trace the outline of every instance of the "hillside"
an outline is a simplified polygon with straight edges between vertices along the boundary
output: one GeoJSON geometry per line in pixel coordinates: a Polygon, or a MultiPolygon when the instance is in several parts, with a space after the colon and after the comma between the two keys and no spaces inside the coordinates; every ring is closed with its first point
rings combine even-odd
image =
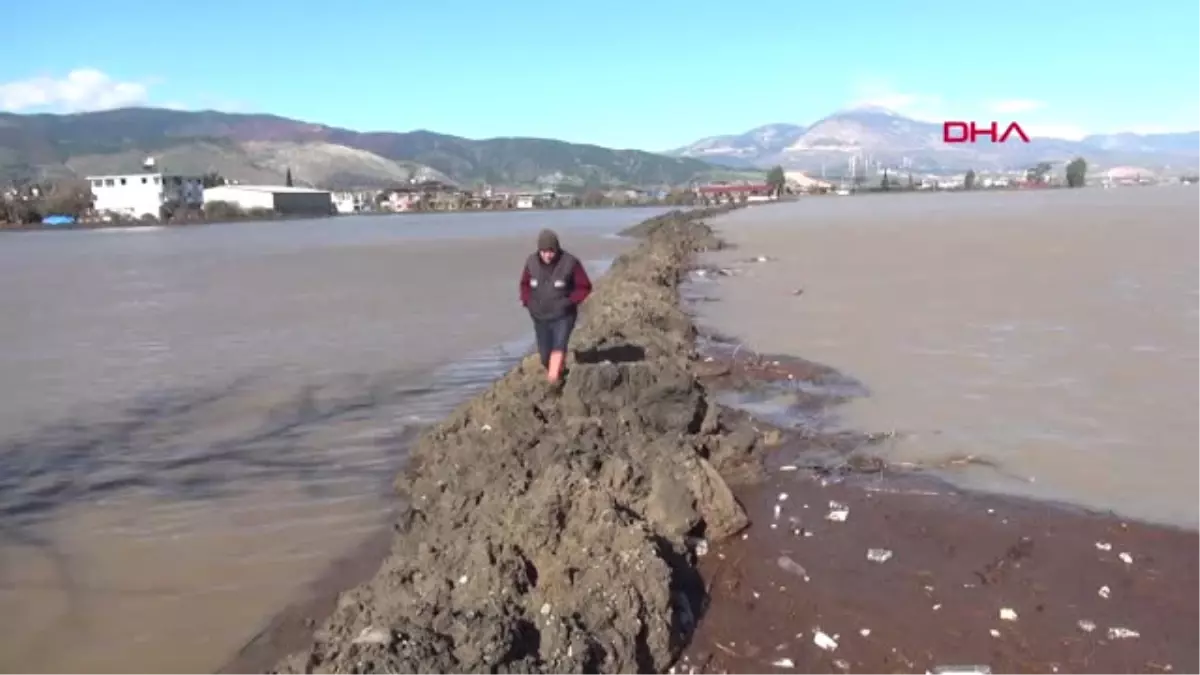
{"type": "Polygon", "coordinates": [[[975,144],[944,144],[941,125],[915,120],[881,108],[863,107],[839,111],[808,125],[772,124],[743,133],[709,137],[670,152],[672,156],[696,158],[735,167],[764,167],[780,163],[784,168],[814,170],[823,166],[837,172],[845,169],[851,156],[869,157],[884,166],[908,166],[916,170],[939,171],[959,171],[969,169],[1023,169],[1042,161],[1063,162],[1082,155],[1094,167],[1133,164],[1157,168],[1193,168],[1200,165],[1200,132],[1173,134],[1140,135],[1132,133],[1090,136],[1078,141],[1033,136],[1028,144],[1015,141],[994,145],[985,139],[975,144]]]}
{"type": "Polygon", "coordinates": [[[229,178],[249,182],[279,182],[290,166],[296,181],[333,188],[382,187],[414,177],[446,179],[466,185],[482,183],[512,187],[553,186],[563,189],[631,185],[669,185],[745,174],[688,157],[672,157],[636,150],[621,150],[535,138],[503,138],[474,140],[426,131],[364,133],[270,115],[180,111],[148,108],[127,109],[67,115],[20,115],[0,113],[0,179],[6,178],[132,171],[150,154],[167,170],[191,173],[216,171],[229,178]]]}

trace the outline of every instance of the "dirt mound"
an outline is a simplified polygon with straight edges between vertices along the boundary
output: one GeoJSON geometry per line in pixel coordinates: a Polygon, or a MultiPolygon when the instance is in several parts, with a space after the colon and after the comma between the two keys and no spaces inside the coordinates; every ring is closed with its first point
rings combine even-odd
{"type": "Polygon", "coordinates": [[[646,240],[614,263],[584,307],[564,388],[558,394],[549,388],[533,355],[484,393],[464,405],[420,441],[397,487],[407,506],[396,527],[394,550],[371,581],[342,595],[334,615],[317,631],[314,646],[279,665],[284,672],[661,672],[673,662],[690,636],[706,596],[695,567],[697,542],[725,538],[747,526],[747,516],[720,475],[723,470],[745,475],[746,465],[756,465],[757,433],[740,423],[741,417],[721,414],[693,375],[695,328],[678,303],[678,284],[693,252],[721,246],[702,220],[715,210],[662,215],[632,229],[646,240]]]}

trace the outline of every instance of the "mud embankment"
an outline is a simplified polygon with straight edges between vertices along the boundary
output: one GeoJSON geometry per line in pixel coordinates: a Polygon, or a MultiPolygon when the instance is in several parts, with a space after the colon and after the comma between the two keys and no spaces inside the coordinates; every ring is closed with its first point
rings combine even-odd
{"type": "Polygon", "coordinates": [[[749,520],[721,475],[756,476],[760,437],[743,415],[721,412],[692,372],[696,364],[694,327],[679,303],[678,287],[694,252],[722,245],[702,221],[717,210],[661,215],[626,232],[645,239],[636,249],[616,260],[583,309],[565,384],[558,392],[548,386],[534,355],[419,440],[397,488],[405,506],[396,525],[392,551],[372,580],[342,595],[332,616],[317,629],[313,646],[278,665],[285,672],[640,672],[667,670],[687,643],[705,606],[705,587],[696,569],[697,552],[746,528],[749,520]]]}

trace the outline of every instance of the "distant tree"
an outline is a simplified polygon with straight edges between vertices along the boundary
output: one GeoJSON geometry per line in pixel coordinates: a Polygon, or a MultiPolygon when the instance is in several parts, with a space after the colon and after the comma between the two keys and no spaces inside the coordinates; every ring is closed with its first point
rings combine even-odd
{"type": "Polygon", "coordinates": [[[688,206],[694,204],[696,200],[695,194],[691,190],[681,189],[673,189],[665,196],[664,200],[667,205],[676,206],[688,206]]]}
{"type": "Polygon", "coordinates": [[[1039,183],[1043,183],[1047,182],[1048,177],[1052,169],[1052,165],[1048,162],[1039,162],[1036,166],[1031,168],[1026,171],[1026,179],[1031,182],[1039,183]]]}
{"type": "Polygon", "coordinates": [[[204,204],[203,209],[203,213],[206,220],[215,221],[224,221],[235,220],[243,217],[247,214],[238,204],[225,201],[211,201],[204,204]]]}
{"type": "Polygon", "coordinates": [[[91,210],[94,200],[89,184],[83,180],[62,180],[53,182],[49,187],[43,186],[40,191],[41,197],[38,206],[38,210],[43,216],[56,215],[66,215],[78,217],[91,210]]]}
{"type": "Polygon", "coordinates": [[[208,172],[202,176],[202,186],[206,189],[218,186],[224,185],[228,182],[225,178],[215,171],[213,172],[208,172]]]}
{"type": "Polygon", "coordinates": [[[767,175],[766,182],[773,194],[778,197],[783,195],[786,184],[786,176],[782,167],[778,165],[770,169],[767,175]]]}
{"type": "Polygon", "coordinates": [[[1066,180],[1068,187],[1075,188],[1081,187],[1085,184],[1087,171],[1087,163],[1081,156],[1068,163],[1066,167],[1066,180]]]}
{"type": "Polygon", "coordinates": [[[289,166],[286,171],[285,180],[285,185],[288,187],[294,187],[292,173],[289,166]]]}
{"type": "Polygon", "coordinates": [[[582,205],[586,207],[595,207],[604,205],[608,201],[604,192],[593,189],[585,192],[582,197],[582,205]]]}
{"type": "Polygon", "coordinates": [[[890,191],[890,186],[888,170],[889,169],[885,169],[883,176],[881,180],[881,189],[884,191],[890,191]]]}
{"type": "Polygon", "coordinates": [[[974,190],[977,180],[977,176],[975,171],[971,168],[966,174],[964,178],[964,188],[967,190],[974,190]]]}

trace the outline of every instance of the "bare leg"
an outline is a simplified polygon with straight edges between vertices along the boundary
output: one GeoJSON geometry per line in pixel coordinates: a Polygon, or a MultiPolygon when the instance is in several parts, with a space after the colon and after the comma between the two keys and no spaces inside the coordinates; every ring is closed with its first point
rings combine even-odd
{"type": "Polygon", "coordinates": [[[564,351],[555,350],[550,352],[549,363],[547,374],[547,380],[552,383],[558,382],[561,376],[565,358],[564,351]]]}

